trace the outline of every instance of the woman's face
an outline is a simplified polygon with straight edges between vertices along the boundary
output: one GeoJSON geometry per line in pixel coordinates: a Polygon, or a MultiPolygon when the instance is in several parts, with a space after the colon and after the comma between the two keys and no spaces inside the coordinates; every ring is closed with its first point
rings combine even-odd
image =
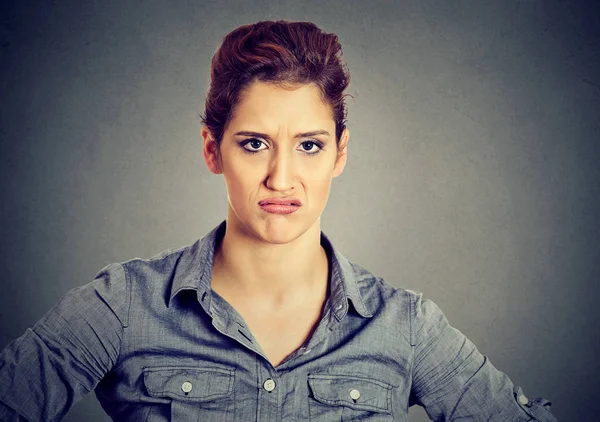
{"type": "Polygon", "coordinates": [[[282,88],[268,83],[254,82],[243,92],[232,119],[224,132],[219,155],[206,127],[201,130],[204,141],[204,156],[209,169],[216,174],[223,173],[228,193],[228,223],[246,234],[270,243],[287,243],[297,238],[311,228],[319,229],[320,225],[316,226],[328,200],[332,178],[342,173],[346,160],[346,147],[349,135],[347,129],[342,134],[339,151],[336,147],[335,128],[331,107],[321,100],[319,88],[311,84],[293,88],[282,88]],[[270,213],[261,208],[259,201],[272,197],[298,199],[302,205],[294,212],[289,214],[270,213]]]}

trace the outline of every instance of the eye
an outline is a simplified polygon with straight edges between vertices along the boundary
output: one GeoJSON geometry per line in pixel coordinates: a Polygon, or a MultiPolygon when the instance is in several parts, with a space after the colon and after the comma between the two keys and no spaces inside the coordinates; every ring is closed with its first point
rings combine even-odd
{"type": "MultiPolygon", "coordinates": [[[[244,152],[251,154],[255,154],[268,148],[259,149],[261,145],[265,145],[264,141],[257,138],[250,138],[240,143],[240,144],[244,152]]],[[[315,139],[304,141],[301,143],[302,147],[301,151],[308,155],[315,155],[319,153],[323,148],[323,143],[315,139]],[[313,148],[316,146],[318,148],[313,148]]]]}
{"type": "Polygon", "coordinates": [[[306,141],[302,142],[304,152],[306,152],[311,155],[316,154],[322,150],[322,145],[319,141],[309,140],[311,141],[306,141]],[[315,146],[318,148],[313,148],[311,147],[315,146]],[[308,145],[308,149],[306,148],[308,145]]]}
{"type": "Polygon", "coordinates": [[[264,149],[250,149],[245,146],[249,145],[253,148],[259,148],[261,144],[264,144],[264,142],[256,138],[251,138],[241,143],[241,145],[245,152],[252,153],[257,153],[264,149]]]}

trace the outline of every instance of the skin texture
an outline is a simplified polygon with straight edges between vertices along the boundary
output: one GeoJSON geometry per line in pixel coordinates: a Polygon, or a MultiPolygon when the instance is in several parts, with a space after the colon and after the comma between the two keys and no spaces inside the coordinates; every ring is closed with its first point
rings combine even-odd
{"type": "Polygon", "coordinates": [[[204,125],[201,132],[204,144],[204,159],[210,171],[215,174],[223,174],[228,192],[228,209],[226,233],[220,248],[216,252],[213,270],[213,288],[224,293],[230,292],[254,300],[257,306],[282,309],[314,298],[315,290],[321,298],[327,279],[327,257],[320,243],[320,217],[328,200],[332,178],[340,175],[346,163],[349,133],[346,129],[341,136],[339,148],[336,147],[335,128],[331,107],[322,100],[319,89],[311,84],[286,88],[263,82],[254,82],[243,92],[232,119],[225,130],[219,151],[208,129],[204,125]],[[294,196],[303,204],[295,213],[284,215],[270,214],[261,209],[257,202],[265,198],[294,196]],[[324,130],[331,134],[297,138],[295,134],[315,131],[324,130]],[[239,131],[249,131],[267,134],[266,138],[234,134],[239,131]],[[323,143],[323,149],[314,155],[308,154],[319,150],[318,141],[323,143]],[[259,152],[255,154],[245,153],[244,148],[259,152]],[[245,146],[241,143],[253,139],[245,146]]]}

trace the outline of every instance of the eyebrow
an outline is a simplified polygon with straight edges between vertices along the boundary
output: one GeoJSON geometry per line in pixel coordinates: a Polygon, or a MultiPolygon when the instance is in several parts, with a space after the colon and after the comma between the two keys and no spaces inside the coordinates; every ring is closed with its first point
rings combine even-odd
{"type": "MultiPolygon", "coordinates": [[[[322,130],[316,130],[308,132],[300,133],[293,135],[295,139],[301,138],[321,135],[330,136],[329,132],[321,129],[322,130]]],[[[257,137],[270,140],[272,139],[269,136],[269,135],[262,133],[250,131],[239,131],[233,135],[250,136],[257,137]]]]}

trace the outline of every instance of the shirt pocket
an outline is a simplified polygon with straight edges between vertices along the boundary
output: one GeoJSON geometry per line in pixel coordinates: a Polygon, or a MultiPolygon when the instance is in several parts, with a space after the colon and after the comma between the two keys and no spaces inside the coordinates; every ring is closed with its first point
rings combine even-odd
{"type": "Polygon", "coordinates": [[[167,420],[178,421],[198,420],[233,421],[235,413],[234,386],[235,370],[221,367],[149,367],[144,369],[144,384],[149,395],[163,404],[154,408],[149,412],[146,421],[163,421],[167,420]]]}
{"type": "Polygon", "coordinates": [[[312,374],[308,376],[309,391],[309,409],[310,421],[353,421],[358,420],[376,422],[393,422],[391,403],[393,387],[387,383],[372,379],[347,375],[319,374],[312,374]]]}

